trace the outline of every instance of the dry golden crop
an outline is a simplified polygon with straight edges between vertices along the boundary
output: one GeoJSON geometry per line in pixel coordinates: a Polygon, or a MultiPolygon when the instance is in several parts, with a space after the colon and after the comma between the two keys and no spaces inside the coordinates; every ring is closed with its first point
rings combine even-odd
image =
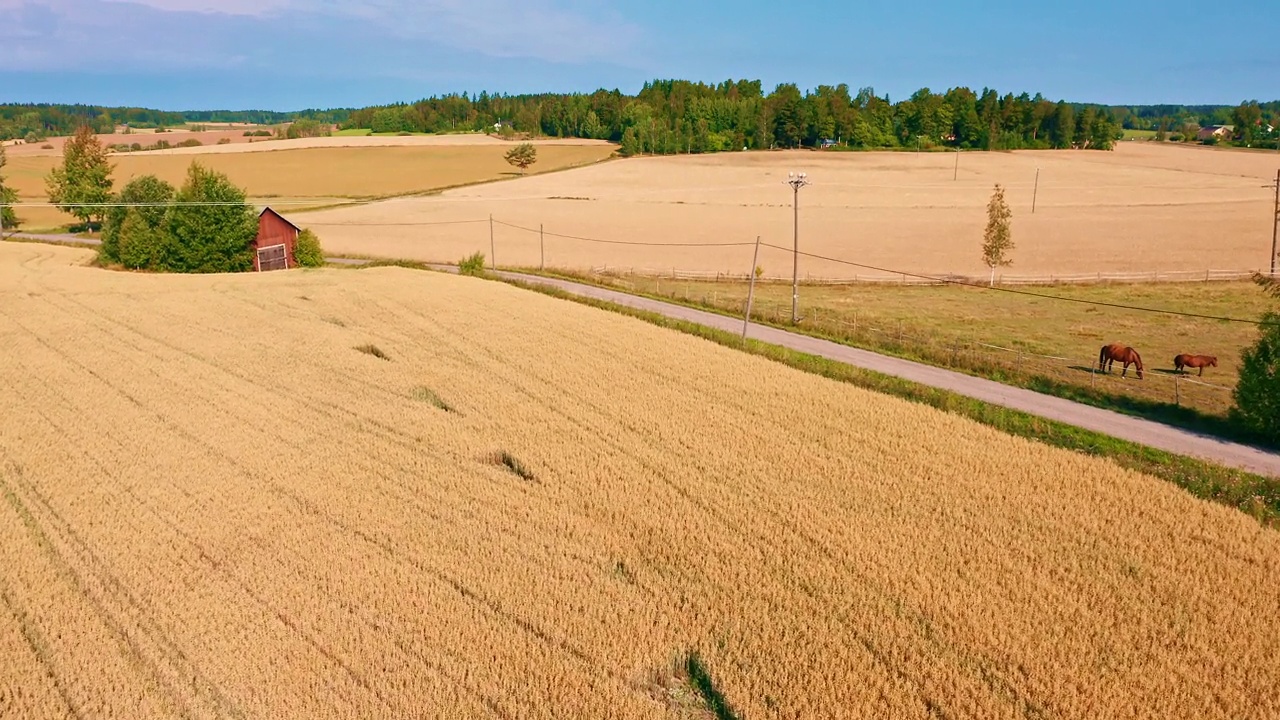
{"type": "MultiPolygon", "coordinates": [[[[1276,177],[1275,153],[1176,147],[1154,143],[1121,143],[1116,151],[1035,151],[1003,153],[842,153],[801,151],[736,153],[634,159],[552,175],[454,190],[441,195],[303,215],[299,221],[318,230],[332,251],[451,262],[478,250],[491,252],[488,226],[435,224],[493,216],[526,230],[497,226],[494,251],[501,265],[537,266],[543,258],[548,266],[581,269],[599,267],[749,273],[755,237],[788,250],[793,246],[792,190],[784,182],[789,171],[806,170],[813,184],[800,191],[800,250],[880,268],[939,274],[987,275],[979,252],[992,185],[1004,184],[1013,213],[1013,265],[1001,271],[1010,275],[1258,269],[1269,263],[1273,193],[1265,185],[1276,177]],[[536,232],[541,224],[548,233],[657,246],[601,244],[536,232]],[[746,243],[730,248],[687,247],[679,243],[746,243]]],[[[885,272],[801,257],[800,274],[822,278],[885,277],[885,272]]],[[[767,275],[791,277],[791,253],[765,247],[759,261],[767,275]]]]}
{"type": "Polygon", "coordinates": [[[1247,517],[1109,463],[1010,437],[958,417],[846,386],[630,319],[481,280],[389,268],[216,276],[146,276],[83,268],[84,251],[0,244],[0,609],[0,715],[7,717],[677,717],[686,712],[672,667],[695,651],[737,717],[1273,717],[1280,712],[1280,536],[1247,517]]]}
{"type": "MultiPolygon", "coordinates": [[[[193,160],[225,174],[261,203],[285,201],[282,212],[298,206],[290,201],[305,200],[324,205],[343,198],[364,198],[413,193],[500,179],[517,174],[502,158],[512,144],[481,136],[457,136],[459,140],[430,136],[401,138],[324,138],[189,148],[168,151],[112,154],[116,190],[135,177],[149,173],[179,185],[193,160]],[[261,146],[272,151],[247,151],[261,146]]],[[[575,144],[551,141],[538,144],[538,162],[529,169],[532,174],[595,163],[610,156],[614,146],[587,140],[575,144]]],[[[44,178],[61,159],[60,155],[20,155],[10,158],[5,177],[24,202],[46,202],[44,178]]],[[[28,227],[47,227],[72,220],[55,208],[24,207],[17,212],[28,227]]]]}

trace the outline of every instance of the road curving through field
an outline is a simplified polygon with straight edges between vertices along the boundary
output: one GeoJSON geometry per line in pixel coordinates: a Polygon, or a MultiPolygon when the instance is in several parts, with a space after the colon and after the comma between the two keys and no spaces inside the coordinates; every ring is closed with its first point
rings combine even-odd
{"type": "MultiPolygon", "coordinates": [[[[752,323],[747,337],[947,391],[989,403],[1180,455],[1189,456],[1263,475],[1280,477],[1280,455],[1246,445],[1148,420],[1119,413],[949,370],[856,348],[802,334],[752,323]]],[[[571,281],[519,273],[499,271],[502,278],[550,287],[579,296],[591,298],[735,333],[742,332],[742,320],[683,306],[571,281]]]]}

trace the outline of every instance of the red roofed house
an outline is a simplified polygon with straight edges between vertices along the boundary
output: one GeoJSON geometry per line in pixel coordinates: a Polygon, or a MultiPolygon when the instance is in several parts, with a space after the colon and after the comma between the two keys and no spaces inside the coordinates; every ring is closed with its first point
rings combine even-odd
{"type": "Polygon", "coordinates": [[[253,244],[255,252],[254,271],[264,271],[284,269],[298,266],[295,255],[298,236],[301,229],[267,206],[260,214],[258,233],[253,244]]]}

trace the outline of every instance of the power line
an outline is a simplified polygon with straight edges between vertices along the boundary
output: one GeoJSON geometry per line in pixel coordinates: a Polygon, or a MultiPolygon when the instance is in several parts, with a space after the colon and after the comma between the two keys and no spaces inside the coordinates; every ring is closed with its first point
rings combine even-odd
{"type": "MultiPolygon", "coordinates": [[[[922,279],[943,284],[959,285],[978,289],[1073,303],[1152,313],[1265,326],[1275,324],[1261,321],[1225,316],[1219,316],[1129,305],[1045,294],[1005,287],[987,285],[949,278],[944,278],[906,271],[879,267],[806,252],[799,252],[803,256],[849,266],[872,270],[885,273],[922,279]]],[[[789,253],[792,249],[767,243],[763,243],[767,247],[789,253]]]]}
{"type": "MultiPolygon", "coordinates": [[[[752,246],[755,242],[702,243],[681,242],[673,243],[630,241],[607,240],[563,234],[547,231],[543,233],[548,236],[594,243],[614,245],[660,247],[739,247],[752,246]]],[[[524,227],[494,219],[495,224],[531,233],[537,234],[540,230],[524,227]]]]}
{"type": "Polygon", "coordinates": [[[242,202],[215,202],[211,201],[189,202],[122,203],[118,202],[108,203],[46,203],[31,202],[5,203],[5,207],[49,207],[62,208],[66,207],[75,208],[112,208],[192,206],[199,207],[225,206],[264,205],[322,205],[326,206],[367,204],[374,201],[361,200],[331,201],[320,199],[300,199],[296,200],[280,199],[267,199],[268,202],[259,203],[246,201],[242,202]]]}
{"type": "Polygon", "coordinates": [[[488,222],[487,218],[474,220],[438,221],[392,222],[313,222],[301,221],[310,226],[323,227],[394,227],[398,226],[405,227],[475,224],[488,222]]]}

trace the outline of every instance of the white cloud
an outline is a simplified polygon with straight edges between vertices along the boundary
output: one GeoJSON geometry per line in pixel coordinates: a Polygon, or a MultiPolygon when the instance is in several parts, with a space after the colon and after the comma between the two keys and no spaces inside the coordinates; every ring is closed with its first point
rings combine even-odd
{"type": "Polygon", "coordinates": [[[285,0],[104,0],[105,2],[139,4],[158,10],[170,12],[192,12],[208,14],[218,14],[260,16],[298,4],[285,0]]]}
{"type": "Polygon", "coordinates": [[[384,53],[454,50],[500,59],[528,58],[557,63],[577,64],[601,62],[625,66],[641,40],[642,30],[625,20],[603,0],[525,0],[519,4],[498,0],[365,0],[359,3],[340,0],[0,0],[0,20],[16,16],[6,37],[41,35],[47,43],[63,44],[65,53],[56,62],[63,66],[75,56],[111,58],[113,62],[129,63],[144,56],[151,62],[160,48],[211,48],[208,22],[234,23],[238,31],[225,33],[216,44],[229,54],[254,55],[264,50],[252,47],[247,35],[269,31],[291,42],[306,43],[310,34],[343,34],[368,40],[357,59],[374,63],[384,53]],[[73,37],[76,42],[98,39],[85,45],[66,47],[73,37]]]}

